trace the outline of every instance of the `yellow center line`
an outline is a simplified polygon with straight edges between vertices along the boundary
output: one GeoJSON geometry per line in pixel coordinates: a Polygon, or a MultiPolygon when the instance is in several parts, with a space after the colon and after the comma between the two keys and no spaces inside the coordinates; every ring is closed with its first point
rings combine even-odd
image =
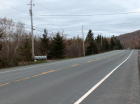
{"type": "Polygon", "coordinates": [[[32,78],[38,77],[42,75],[43,74],[35,74],[37,75],[33,75],[32,78]]]}
{"type": "MultiPolygon", "coordinates": [[[[15,82],[18,82],[28,80],[32,78],[38,77],[39,76],[48,74],[54,72],[56,72],[56,70],[50,70],[50,71],[39,73],[41,74],[34,75],[31,77],[27,77],[15,80],[16,81],[11,81],[11,83],[15,82]]],[[[10,84],[10,83],[0,83],[0,87],[10,84]]]]}
{"type": "Polygon", "coordinates": [[[27,77],[23,78],[20,79],[14,81],[16,82],[21,82],[19,81],[29,80],[30,78],[31,77],[27,77]]]}
{"type": "Polygon", "coordinates": [[[72,67],[76,67],[80,65],[81,64],[76,64],[72,65],[72,67]]]}
{"type": "Polygon", "coordinates": [[[44,75],[49,73],[56,72],[56,70],[51,70],[47,72],[43,72],[40,74],[44,75]]]}
{"type": "Polygon", "coordinates": [[[89,60],[88,63],[96,61],[96,59],[92,59],[94,60],[89,60]]]}
{"type": "Polygon", "coordinates": [[[40,74],[33,75],[32,78],[38,77],[49,73],[55,72],[57,70],[51,70],[49,71],[40,73],[40,74]]]}
{"type": "Polygon", "coordinates": [[[8,83],[0,83],[0,87],[10,84],[8,83]]]}

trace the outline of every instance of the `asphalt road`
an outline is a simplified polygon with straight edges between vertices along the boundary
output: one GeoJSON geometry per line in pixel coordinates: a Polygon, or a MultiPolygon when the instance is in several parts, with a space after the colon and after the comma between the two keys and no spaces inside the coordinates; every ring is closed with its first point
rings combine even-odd
{"type": "Polygon", "coordinates": [[[0,104],[140,104],[140,74],[139,70],[140,60],[140,52],[137,50],[133,51],[129,50],[124,50],[120,51],[118,50],[97,55],[79,58],[66,60],[55,62],[37,65],[33,65],[8,69],[0,70],[0,104]]]}

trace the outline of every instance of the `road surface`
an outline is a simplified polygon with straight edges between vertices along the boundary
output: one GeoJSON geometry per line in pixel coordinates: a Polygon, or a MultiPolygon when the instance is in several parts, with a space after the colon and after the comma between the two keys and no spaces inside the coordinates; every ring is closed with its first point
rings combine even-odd
{"type": "Polygon", "coordinates": [[[92,56],[85,57],[60,61],[56,62],[48,63],[37,65],[33,65],[8,69],[0,70],[0,104],[140,104],[140,75],[139,71],[140,59],[140,52],[137,50],[132,51],[130,50],[116,50],[118,51],[113,51],[105,53],[92,56]]]}

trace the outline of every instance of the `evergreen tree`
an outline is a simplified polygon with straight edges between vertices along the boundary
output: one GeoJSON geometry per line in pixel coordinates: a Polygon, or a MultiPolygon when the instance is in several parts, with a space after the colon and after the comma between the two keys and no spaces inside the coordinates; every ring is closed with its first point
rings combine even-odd
{"type": "Polygon", "coordinates": [[[115,49],[115,39],[114,41],[115,37],[113,36],[112,35],[110,42],[110,49],[113,50],[115,49]]]}
{"type": "Polygon", "coordinates": [[[108,38],[103,38],[102,41],[102,50],[105,51],[109,51],[109,43],[107,39],[108,38]]]}
{"type": "Polygon", "coordinates": [[[120,41],[120,39],[119,41],[116,37],[116,45],[117,47],[115,48],[119,49],[123,49],[123,47],[120,41]]]}
{"type": "Polygon", "coordinates": [[[98,52],[103,52],[108,51],[110,46],[109,47],[109,43],[107,39],[107,38],[104,37],[100,35],[98,35],[96,39],[97,49],[98,47],[98,52]]]}
{"type": "Polygon", "coordinates": [[[102,39],[103,41],[103,37],[100,35],[98,35],[95,42],[96,42],[98,51],[101,52],[102,52],[102,47],[103,43],[102,39]]]}
{"type": "Polygon", "coordinates": [[[111,50],[123,49],[123,47],[121,43],[120,44],[120,40],[119,40],[114,36],[111,37],[110,46],[111,50]]]}
{"type": "Polygon", "coordinates": [[[49,42],[48,33],[46,29],[44,29],[44,33],[42,38],[41,39],[41,45],[40,49],[43,55],[47,55],[48,54],[49,46],[49,42]]]}
{"type": "Polygon", "coordinates": [[[86,55],[90,55],[94,54],[98,52],[97,49],[96,42],[95,44],[94,37],[92,31],[93,30],[89,30],[88,34],[86,38],[86,55]]]}
{"type": "Polygon", "coordinates": [[[60,58],[64,58],[65,48],[64,39],[63,41],[63,36],[60,36],[60,33],[57,33],[55,37],[53,37],[51,45],[51,47],[49,55],[51,58],[55,58],[59,59],[60,58]]]}

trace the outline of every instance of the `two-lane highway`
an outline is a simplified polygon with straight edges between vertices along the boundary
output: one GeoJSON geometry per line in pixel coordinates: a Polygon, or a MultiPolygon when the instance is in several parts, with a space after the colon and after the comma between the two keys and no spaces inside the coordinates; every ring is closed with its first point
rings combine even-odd
{"type": "Polygon", "coordinates": [[[37,65],[33,65],[2,70],[0,72],[0,104],[140,104],[140,90],[138,66],[138,51],[123,50],[121,51],[118,50],[97,55],[79,58],[66,60],[50,63],[37,65]]]}

